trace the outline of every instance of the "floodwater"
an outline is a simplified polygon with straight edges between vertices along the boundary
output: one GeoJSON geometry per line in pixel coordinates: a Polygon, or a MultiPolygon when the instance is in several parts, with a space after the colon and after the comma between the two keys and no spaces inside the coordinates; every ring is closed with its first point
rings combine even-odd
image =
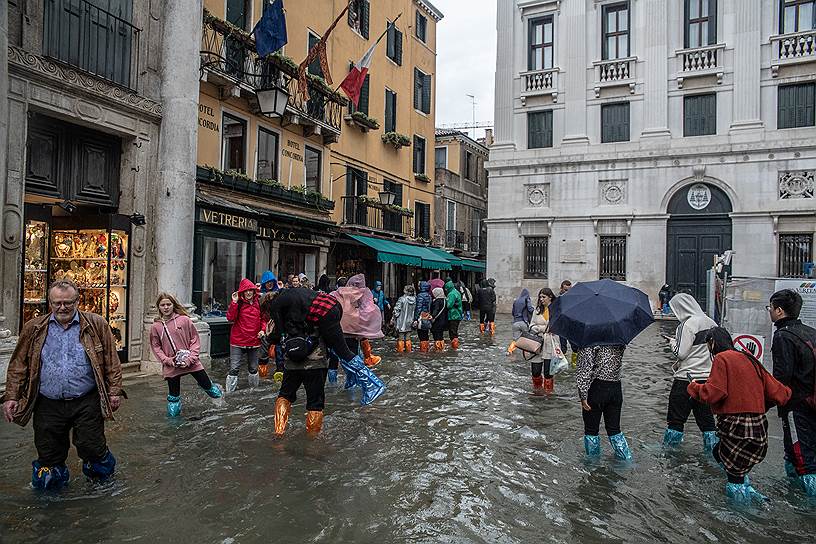
{"type": "MultiPolygon", "coordinates": [[[[784,477],[780,425],[772,412],[769,457],[750,475],[755,486],[772,500],[764,507],[737,510],[724,499],[724,474],[702,453],[701,439],[692,422],[681,450],[669,454],[661,449],[671,364],[658,333],[673,330],[673,323],[654,324],[626,351],[623,428],[633,449],[633,463],[616,462],[604,437],[602,458],[589,462],[583,456],[581,416],[571,369],[558,376],[552,397],[531,397],[528,364],[504,357],[510,327],[500,327],[495,340],[480,340],[475,324],[463,323],[463,348],[454,354],[397,356],[389,345],[374,346],[385,358],[377,370],[390,389],[374,406],[362,408],[339,387],[328,387],[324,432],[317,440],[305,437],[302,394],[295,406],[285,438],[276,441],[272,434],[275,385],[267,380],[258,391],[240,390],[218,406],[197,389],[191,377],[182,381],[183,417],[171,422],[165,415],[165,385],[157,377],[127,386],[130,397],[108,428],[108,441],[119,462],[115,481],[96,487],[85,482],[74,450],[69,458],[72,484],[59,494],[38,495],[29,488],[30,462],[35,457],[31,428],[0,425],[0,542],[144,542],[148,543],[353,542],[392,543],[663,542],[811,542],[816,531],[816,502],[810,502],[784,477]]],[[[223,384],[224,364],[216,364],[213,374],[223,384]]]]}

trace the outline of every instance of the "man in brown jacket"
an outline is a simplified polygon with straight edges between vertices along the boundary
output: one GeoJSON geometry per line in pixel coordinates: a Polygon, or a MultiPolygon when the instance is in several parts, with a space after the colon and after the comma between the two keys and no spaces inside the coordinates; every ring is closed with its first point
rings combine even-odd
{"type": "Polygon", "coordinates": [[[24,326],[8,368],[6,390],[2,398],[5,420],[24,426],[33,415],[34,438],[39,458],[32,462],[32,487],[42,489],[58,489],[69,481],[69,472],[65,464],[70,446],[69,434],[73,429],[73,442],[83,463],[83,473],[90,478],[108,479],[113,473],[116,461],[107,446],[104,431],[104,419],[111,419],[126,394],[122,388],[121,367],[112,333],[106,320],[97,314],[77,311],[78,287],[70,281],[56,281],[49,287],[48,296],[52,313],[30,321],[24,326]]]}

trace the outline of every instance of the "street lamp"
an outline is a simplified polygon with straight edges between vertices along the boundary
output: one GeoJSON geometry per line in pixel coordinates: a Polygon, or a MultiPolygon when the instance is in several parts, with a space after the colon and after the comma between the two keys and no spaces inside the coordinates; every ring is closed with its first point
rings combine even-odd
{"type": "Polygon", "coordinates": [[[290,95],[287,89],[276,84],[269,88],[256,89],[256,96],[258,103],[260,112],[266,115],[272,115],[283,118],[290,95]]]}
{"type": "Polygon", "coordinates": [[[386,205],[393,205],[395,201],[396,195],[395,193],[389,191],[383,190],[378,193],[381,204],[386,205]]]}

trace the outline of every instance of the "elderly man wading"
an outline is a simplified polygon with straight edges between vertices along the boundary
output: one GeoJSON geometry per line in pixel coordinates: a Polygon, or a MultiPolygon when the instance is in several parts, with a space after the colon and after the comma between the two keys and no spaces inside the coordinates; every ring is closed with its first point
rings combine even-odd
{"type": "Polygon", "coordinates": [[[8,368],[6,394],[2,397],[5,420],[24,426],[33,415],[34,439],[39,459],[32,462],[32,487],[39,489],[59,489],[69,481],[69,472],[65,463],[70,446],[69,433],[73,430],[73,442],[83,463],[82,472],[91,479],[105,480],[113,474],[116,461],[107,446],[104,430],[104,419],[110,419],[126,395],[122,387],[121,367],[112,333],[105,319],[96,314],[78,311],[77,304],[79,293],[76,285],[68,281],[56,281],[49,287],[48,296],[52,313],[32,320],[25,324],[8,368]]]}

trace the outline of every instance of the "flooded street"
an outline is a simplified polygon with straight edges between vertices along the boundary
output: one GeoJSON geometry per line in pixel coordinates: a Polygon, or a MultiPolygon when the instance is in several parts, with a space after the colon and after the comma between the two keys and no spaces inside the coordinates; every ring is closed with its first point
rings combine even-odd
{"type": "MultiPolygon", "coordinates": [[[[772,500],[765,508],[738,512],[725,501],[723,472],[702,453],[701,437],[692,421],[680,451],[666,454],[661,447],[672,365],[658,333],[673,331],[675,323],[654,324],[625,353],[623,426],[635,458],[629,465],[614,460],[605,435],[601,459],[586,462],[582,445],[583,429],[572,368],[557,377],[552,397],[530,397],[529,364],[504,357],[510,327],[502,323],[494,340],[479,338],[475,323],[462,323],[463,348],[457,353],[397,356],[392,345],[374,345],[385,361],[376,369],[390,390],[371,407],[363,408],[340,387],[327,386],[327,407],[323,433],[314,441],[304,433],[304,395],[301,389],[284,440],[272,438],[275,385],[267,380],[255,391],[247,390],[243,374],[239,391],[217,406],[187,378],[182,379],[183,417],[171,422],[165,415],[166,386],[158,377],[126,386],[130,398],[107,429],[110,446],[119,461],[115,481],[98,488],[86,484],[73,448],[68,463],[73,477],[68,488],[57,495],[36,495],[29,487],[31,461],[35,456],[31,429],[4,424],[0,428],[0,542],[179,542],[222,543],[265,542],[513,542],[804,542],[816,532],[816,507],[787,481],[783,468],[780,424],[772,411],[768,459],[750,474],[753,485],[772,500]]],[[[223,384],[225,366],[217,363],[211,375],[223,384]]]]}

